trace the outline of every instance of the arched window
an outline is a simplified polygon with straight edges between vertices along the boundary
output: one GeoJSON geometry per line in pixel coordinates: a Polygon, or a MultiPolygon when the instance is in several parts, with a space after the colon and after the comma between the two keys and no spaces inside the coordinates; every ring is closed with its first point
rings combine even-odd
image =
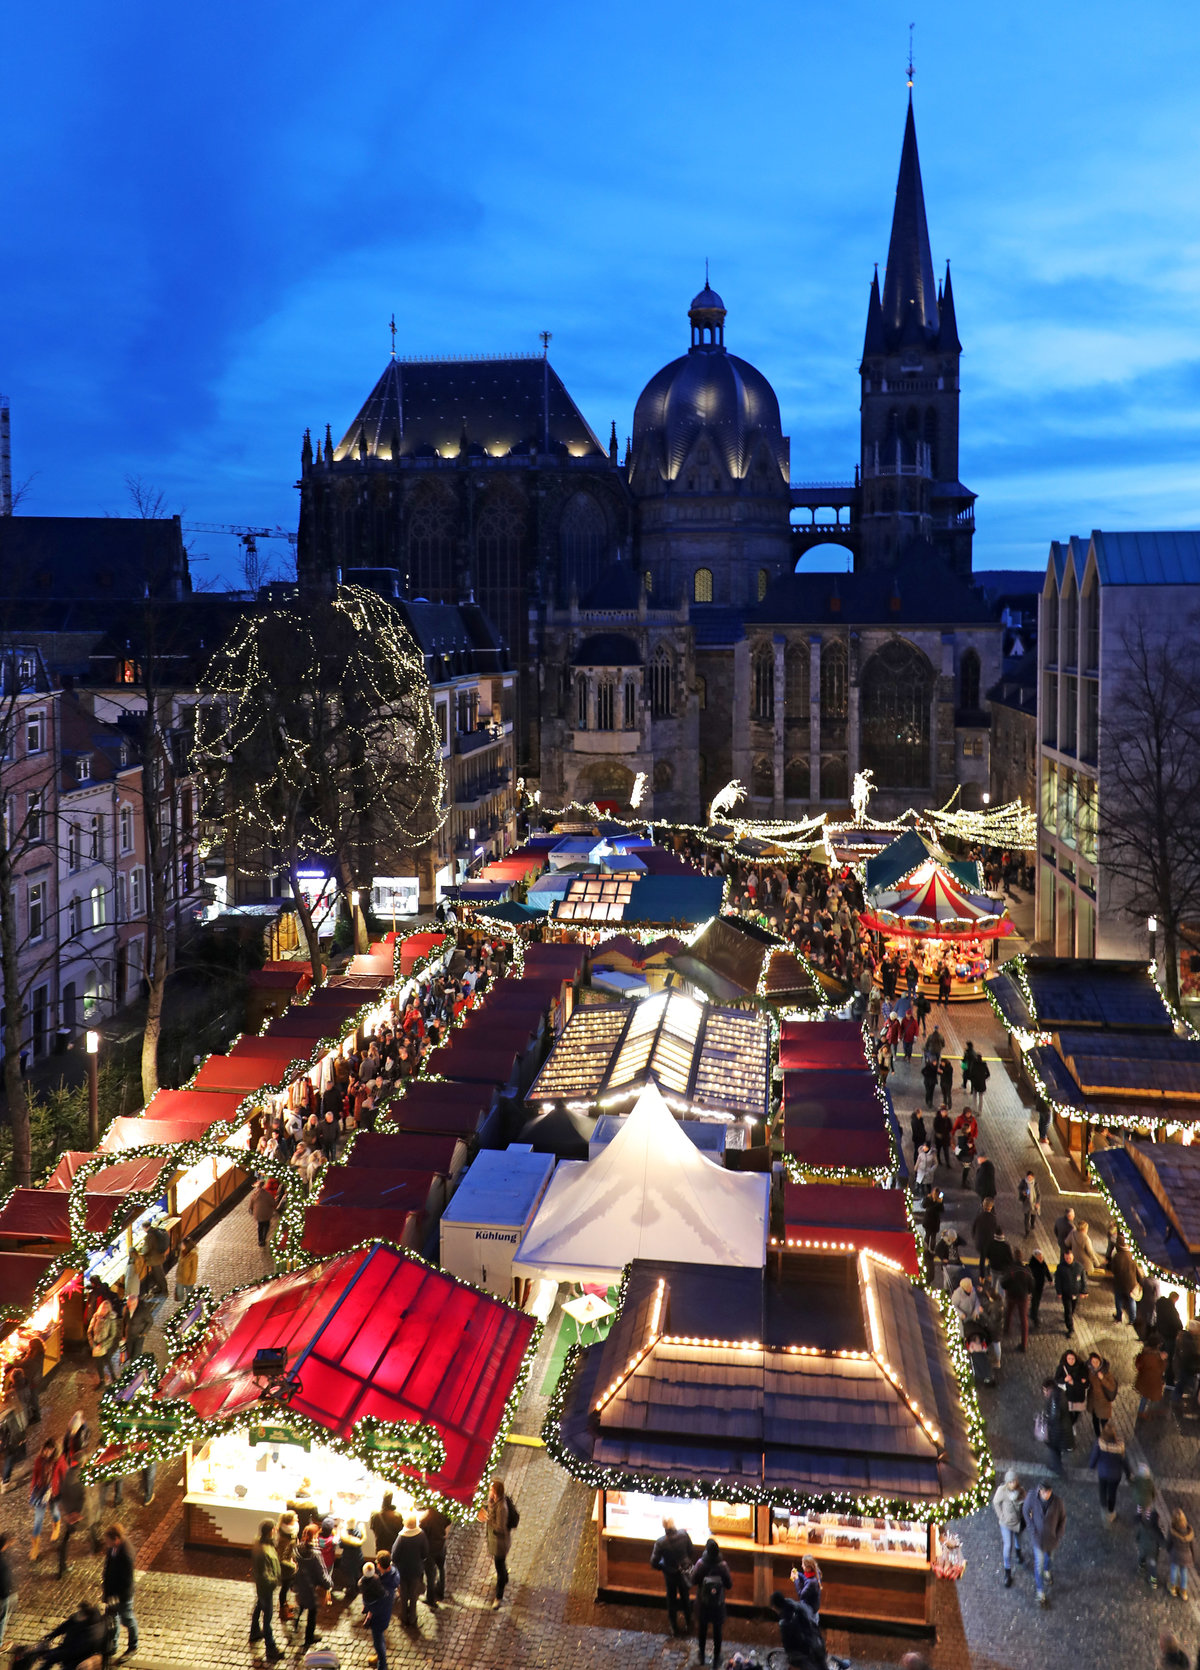
{"type": "Polygon", "coordinates": [[[758,571],[757,582],[757,599],[760,603],[765,599],[767,592],[769,580],[769,574],[767,569],[763,568],[758,571]]]}
{"type": "Polygon", "coordinates": [[[591,494],[579,491],[566,503],[560,523],[559,538],[559,576],[562,598],[567,598],[574,583],[581,598],[594,587],[603,567],[608,543],[607,524],[602,508],[591,494]]]}
{"type": "Polygon", "coordinates": [[[575,684],[576,710],[576,724],[578,729],[586,729],[588,721],[588,686],[586,676],[581,673],[576,676],[575,684]]]}
{"type": "Polygon", "coordinates": [[[673,768],[670,762],[666,760],[657,760],[653,770],[653,789],[657,792],[669,791],[673,784],[673,768]]]}
{"type": "Polygon", "coordinates": [[[476,528],[474,576],[478,601],[494,622],[507,645],[512,649],[522,643],[527,621],[523,618],[528,607],[521,571],[521,558],[525,535],[525,519],[523,509],[515,499],[494,492],[485,502],[480,512],[476,528]]]}
{"type": "Polygon", "coordinates": [[[820,675],[820,694],[822,737],[824,742],[835,746],[844,742],[848,708],[848,654],[846,642],[841,637],[824,640],[821,650],[820,675]]]}
{"type": "Polygon", "coordinates": [[[823,759],[820,768],[820,797],[822,801],[845,801],[848,796],[848,774],[846,761],[842,756],[823,759]]]}
{"type": "Polygon", "coordinates": [[[448,601],[455,594],[454,551],[455,518],[452,502],[430,492],[423,492],[414,498],[409,518],[408,533],[408,583],[411,596],[426,598],[431,601],[448,601]]]}
{"type": "Polygon", "coordinates": [[[650,673],[652,717],[656,719],[671,717],[673,704],[672,698],[673,668],[671,656],[666,646],[660,643],[656,648],[651,659],[650,673]]]}
{"type": "Polygon", "coordinates": [[[810,793],[810,762],[806,756],[795,756],[786,761],[784,773],[784,797],[789,800],[808,800],[810,793]]]}
{"type": "Polygon", "coordinates": [[[637,695],[636,686],[632,680],[626,680],[623,687],[624,691],[623,704],[623,727],[627,730],[635,729],[637,725],[637,695]]]}
{"type": "Polygon", "coordinates": [[[752,772],[752,795],[761,798],[771,798],[774,794],[774,776],[772,760],[765,756],[760,756],[754,760],[752,772]]]}
{"type": "Polygon", "coordinates": [[[653,570],[647,568],[644,572],[644,588],[647,595],[653,594],[653,570]]]}
{"type": "Polygon", "coordinates": [[[758,720],[771,720],[774,714],[774,655],[771,646],[763,644],[755,651],[752,660],[752,716],[758,720]]]}
{"type": "Polygon", "coordinates": [[[785,716],[790,719],[806,720],[810,717],[811,677],[811,661],[809,645],[804,642],[794,642],[788,646],[785,657],[785,716]]]}
{"type": "Polygon", "coordinates": [[[693,578],[693,600],[697,603],[711,603],[713,599],[713,578],[712,571],[707,568],[701,568],[695,571],[693,578]]]}
{"type": "Polygon", "coordinates": [[[935,677],[928,659],[912,645],[899,639],[889,642],[872,656],[863,672],[861,698],[862,766],[873,770],[877,786],[889,788],[923,788],[929,785],[931,768],[931,701],[935,677]]]}
{"type": "Polygon", "coordinates": [[[615,687],[612,679],[604,679],[597,685],[597,730],[610,731],[614,730],[615,706],[615,687]]]}
{"type": "Polygon", "coordinates": [[[968,648],[961,656],[959,670],[959,708],[971,712],[980,708],[980,695],[981,673],[980,658],[975,650],[968,648]]]}

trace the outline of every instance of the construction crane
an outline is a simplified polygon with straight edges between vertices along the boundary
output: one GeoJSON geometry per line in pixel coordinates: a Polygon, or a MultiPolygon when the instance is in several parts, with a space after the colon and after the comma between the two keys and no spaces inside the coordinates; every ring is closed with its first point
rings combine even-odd
{"type": "MultiPolygon", "coordinates": [[[[295,552],[298,539],[298,534],[278,527],[269,528],[222,524],[191,523],[182,525],[184,533],[217,533],[233,535],[238,538],[245,550],[244,565],[248,575],[258,573],[258,540],[287,540],[295,552]]],[[[210,560],[204,557],[190,559],[196,561],[210,560]]]]}

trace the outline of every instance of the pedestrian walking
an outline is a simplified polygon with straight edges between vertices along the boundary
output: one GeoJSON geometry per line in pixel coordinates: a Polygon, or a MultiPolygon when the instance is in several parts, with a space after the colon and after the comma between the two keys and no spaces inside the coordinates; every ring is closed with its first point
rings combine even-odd
{"type": "Polygon", "coordinates": [[[1025,1518],[1030,1531],[1034,1554],[1036,1594],[1039,1605],[1048,1606],[1047,1588],[1052,1581],[1052,1560],[1060,1545],[1066,1522],[1065,1506],[1054,1490],[1051,1482],[1047,1481],[1027,1493],[1024,1505],[1025,1518]]]}
{"type": "Polygon", "coordinates": [[[11,1538],[7,1532],[0,1532],[0,1648],[3,1644],[8,1628],[17,1607],[17,1590],[9,1553],[11,1538]]]}
{"type": "Polygon", "coordinates": [[[126,1299],[125,1318],[124,1362],[128,1363],[145,1351],[145,1342],[153,1323],[154,1313],[149,1301],[138,1296],[126,1299]]]}
{"type": "Polygon", "coordinates": [[[928,1018],[931,1012],[932,1004],[923,991],[919,991],[915,1000],[915,1006],[920,1032],[922,1037],[926,1036],[928,1018]]]}
{"type": "Polygon", "coordinates": [[[994,1199],[989,1198],[984,1200],[972,1223],[972,1239],[979,1258],[979,1274],[981,1281],[986,1278],[991,1247],[998,1233],[998,1227],[994,1207],[994,1199]]]}
{"type": "Polygon", "coordinates": [[[1176,1598],[1186,1600],[1190,1574],[1194,1569],[1194,1533],[1187,1518],[1182,1509],[1177,1509],[1171,1517],[1167,1538],[1167,1556],[1169,1564],[1168,1583],[1168,1592],[1176,1598]]]}
{"type": "Polygon", "coordinates": [[[935,1060],[926,1055],[924,1059],[921,1071],[921,1075],[925,1090],[925,1104],[926,1108],[932,1108],[938,1083],[938,1066],[935,1060]]]}
{"type": "Polygon", "coordinates": [[[1140,1398],[1136,1419],[1139,1423],[1145,1418],[1151,1406],[1161,1406],[1165,1391],[1166,1355],[1157,1336],[1153,1331],[1147,1338],[1142,1348],[1134,1359],[1135,1376],[1134,1387],[1140,1398]]]}
{"type": "Polygon", "coordinates": [[[726,1610],[726,1593],[732,1586],[732,1572],[722,1556],[716,1540],[710,1537],[699,1560],[692,1569],[690,1576],[696,1595],[699,1662],[704,1663],[708,1635],[711,1628],[713,1640],[713,1668],[719,1667],[726,1610]]]}
{"type": "Polygon", "coordinates": [[[337,1573],[342,1593],[346,1600],[352,1599],[358,1589],[361,1580],[364,1561],[363,1552],[364,1528],[357,1520],[351,1519],[341,1529],[338,1539],[337,1573]]]}
{"type": "Polygon", "coordinates": [[[87,1326],[87,1338],[96,1376],[96,1390],[116,1377],[113,1360],[120,1341],[120,1327],[112,1307],[106,1299],[100,1299],[87,1326]]]}
{"type": "Polygon", "coordinates": [[[276,1592],[280,1586],[281,1566],[275,1543],[275,1522],[269,1518],[261,1521],[258,1538],[251,1551],[251,1568],[255,1591],[255,1602],[250,1623],[249,1640],[252,1645],[262,1641],[265,1645],[266,1662],[273,1663],[285,1657],[277,1645],[273,1630],[273,1617],[276,1592]]]}
{"type": "Polygon", "coordinates": [[[297,1628],[301,1613],[306,1617],[304,1645],[306,1649],[321,1639],[316,1628],[318,1608],[321,1596],[329,1590],[329,1580],[316,1545],[319,1528],[313,1523],[304,1527],[297,1549],[296,1568],[292,1583],[292,1593],[296,1602],[297,1628]]]}
{"type": "Polygon", "coordinates": [[[121,1524],[114,1521],[105,1533],[105,1550],[102,1571],[102,1596],[105,1604],[115,1610],[119,1624],[124,1624],[127,1634],[127,1655],[132,1656],[138,1649],[138,1626],[134,1611],[135,1555],[121,1524]]]}
{"type": "Polygon", "coordinates": [[[950,1001],[952,985],[952,975],[948,966],[944,961],[939,965],[938,976],[938,1000],[940,1005],[948,1006],[950,1001]]]}
{"type": "Polygon", "coordinates": [[[953,1107],[953,1087],[954,1069],[952,1060],[944,1055],[940,1058],[939,1071],[939,1082],[942,1100],[947,1110],[953,1107]]]}
{"type": "Polygon", "coordinates": [[[1102,1428],[1112,1417],[1113,1407],[1119,1385],[1108,1360],[1096,1352],[1091,1352],[1087,1364],[1088,1380],[1087,1407],[1092,1419],[1094,1435],[1098,1437],[1102,1428]]]}
{"type": "Polygon", "coordinates": [[[65,1452],[59,1459],[55,1472],[55,1481],[53,1487],[53,1504],[59,1514],[54,1533],[59,1534],[58,1569],[57,1575],[60,1581],[69,1570],[68,1551],[71,1536],[82,1520],[86,1504],[86,1493],[79,1461],[70,1461],[65,1452]]]}
{"type": "Polygon", "coordinates": [[[492,1609],[498,1611],[509,1580],[507,1559],[511,1546],[511,1537],[519,1522],[519,1515],[514,1503],[507,1495],[503,1479],[496,1477],[491,1483],[484,1512],[488,1551],[493,1560],[496,1577],[496,1591],[492,1609]]]}
{"type": "Polygon", "coordinates": [[[969,1108],[965,1108],[954,1123],[953,1130],[956,1158],[962,1169],[961,1186],[965,1190],[969,1186],[971,1168],[975,1157],[978,1132],[977,1122],[969,1108]]]}
{"type": "Polygon", "coordinates": [[[1065,1330],[1068,1336],[1074,1334],[1074,1313],[1079,1300],[1087,1291],[1086,1279],[1082,1268],[1075,1263],[1073,1254],[1069,1250],[1064,1253],[1055,1273],[1055,1290],[1062,1303],[1065,1330]]]}
{"type": "Polygon", "coordinates": [[[185,1304],[190,1302],[198,1277],[198,1249],[194,1241],[189,1237],[182,1241],[175,1271],[175,1298],[178,1304],[185,1304]]]}
{"type": "Polygon", "coordinates": [[[914,1109],[910,1117],[910,1133],[914,1163],[920,1148],[926,1144],[928,1139],[928,1133],[923,1115],[920,1109],[914,1109]]]}
{"type": "Polygon", "coordinates": [[[688,1578],[697,1558],[689,1533],[678,1528],[673,1518],[663,1517],[663,1534],[655,1541],[649,1563],[663,1576],[670,1627],[674,1636],[690,1636],[692,1621],[688,1578]],[[679,1626],[678,1615],[682,1614],[683,1628],[679,1626]]]}
{"type": "Polygon", "coordinates": [[[1053,1232],[1061,1253],[1066,1247],[1067,1241],[1075,1226],[1075,1214],[1074,1209],[1068,1207],[1056,1220],[1053,1227],[1053,1232]]]}
{"type": "Polygon", "coordinates": [[[1050,1454],[1052,1471],[1059,1477],[1063,1477],[1065,1472],[1063,1456],[1073,1444],[1073,1428],[1067,1405],[1065,1389],[1052,1378],[1043,1380],[1043,1404],[1034,1424],[1034,1437],[1046,1446],[1050,1454]]]}
{"type": "Polygon", "coordinates": [[[35,1564],[39,1557],[41,1538],[47,1507],[51,1506],[54,1521],[57,1529],[58,1509],[51,1501],[55,1469],[59,1459],[57,1441],[48,1438],[43,1443],[32,1469],[30,1483],[30,1502],[33,1508],[32,1540],[29,1555],[30,1562],[35,1564]]]}
{"type": "Polygon", "coordinates": [[[1041,1251],[1035,1248],[1030,1257],[1028,1266],[1033,1284],[1033,1292],[1030,1304],[1030,1323],[1032,1328],[1037,1329],[1039,1322],[1040,1306],[1044,1290],[1050,1279],[1049,1268],[1041,1251]]]}
{"type": "Polygon", "coordinates": [[[1115,1523],[1117,1497],[1121,1481],[1132,1477],[1132,1470],[1126,1455],[1124,1443],[1110,1422],[1104,1425],[1094,1442],[1088,1464],[1089,1470],[1096,1470],[1102,1512],[1110,1525],[1115,1523]]]}
{"type": "Polygon", "coordinates": [[[297,1547],[299,1535],[299,1522],[295,1511],[287,1510],[279,1518],[276,1528],[275,1546],[280,1565],[280,1579],[278,1591],[278,1614],[281,1628],[287,1623],[294,1610],[287,1602],[295,1577],[297,1562],[297,1547]]]}
{"type": "Polygon", "coordinates": [[[936,1024],[933,1030],[929,1035],[924,1050],[924,1058],[933,1060],[936,1064],[940,1064],[941,1058],[945,1048],[945,1040],[936,1024]]]}
{"type": "Polygon", "coordinates": [[[272,1221],[277,1211],[277,1201],[275,1195],[263,1180],[255,1185],[250,1198],[249,1211],[256,1224],[258,1246],[263,1249],[267,1246],[272,1221]]]}
{"type": "Polygon", "coordinates": [[[950,1153],[953,1130],[953,1124],[948,1107],[944,1104],[935,1116],[933,1123],[933,1135],[937,1160],[939,1165],[944,1165],[949,1168],[951,1161],[950,1153]]]}
{"type": "Polygon", "coordinates": [[[426,1604],[435,1611],[445,1596],[445,1576],[447,1537],[450,1522],[448,1516],[436,1507],[428,1507],[419,1521],[428,1541],[428,1553],[426,1561],[426,1604]]]}
{"type": "Polygon", "coordinates": [[[932,1254],[937,1244],[945,1207],[944,1197],[941,1191],[934,1186],[925,1198],[923,1210],[924,1239],[927,1252],[932,1254]]]}
{"type": "Polygon", "coordinates": [[[429,1551],[428,1539],[420,1527],[416,1512],[407,1514],[404,1525],[391,1550],[391,1561],[399,1579],[399,1594],[402,1624],[407,1627],[416,1625],[418,1620],[417,1604],[426,1580],[426,1563],[429,1551]]]}
{"type": "Polygon", "coordinates": [[[927,1143],[923,1143],[915,1155],[914,1184],[916,1193],[919,1198],[925,1196],[931,1187],[937,1172],[937,1162],[933,1151],[927,1143]]]}
{"type": "Polygon", "coordinates": [[[1012,1267],[1001,1279],[1001,1286],[1004,1297],[1003,1337],[1007,1339],[1013,1318],[1017,1318],[1020,1325],[1020,1343],[1017,1349],[1023,1353],[1027,1351],[1029,1330],[1029,1307],[1034,1285],[1031,1273],[1018,1254],[1014,1258],[1012,1267]]]}
{"type": "Polygon", "coordinates": [[[1024,1491],[1016,1469],[1011,1467],[1006,1473],[1004,1481],[994,1493],[992,1506],[1000,1527],[1002,1541],[1003,1585],[1007,1588],[1012,1587],[1012,1566],[1014,1558],[1019,1565],[1025,1563],[1020,1538],[1025,1527],[1024,1502],[1024,1491]]]}
{"type": "Polygon", "coordinates": [[[982,1111],[984,1097],[991,1072],[985,1059],[981,1054],[976,1053],[972,1059],[969,1084],[972,1094],[978,1098],[978,1108],[982,1111]]]}
{"type": "Polygon", "coordinates": [[[1032,1172],[1028,1172],[1018,1185],[1018,1197],[1023,1213],[1024,1236],[1028,1237],[1034,1233],[1041,1209],[1040,1189],[1032,1172]]]}
{"type": "Polygon", "coordinates": [[[1158,1587],[1159,1556],[1167,1541],[1159,1513],[1152,1498],[1148,1504],[1136,1506],[1134,1533],[1139,1572],[1153,1590],[1158,1587]]]}
{"type": "Polygon", "coordinates": [[[977,1165],[975,1181],[975,1191],[981,1202],[989,1200],[994,1202],[997,1196],[996,1176],[994,1164],[983,1152],[977,1154],[977,1165]]]}

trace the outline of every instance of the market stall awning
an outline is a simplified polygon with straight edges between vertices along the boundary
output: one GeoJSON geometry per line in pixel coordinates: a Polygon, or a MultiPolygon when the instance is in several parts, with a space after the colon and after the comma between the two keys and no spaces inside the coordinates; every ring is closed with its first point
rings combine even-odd
{"type": "Polygon", "coordinates": [[[513,1274],[557,1280],[612,1280],[632,1257],[668,1257],[686,1262],[735,1267],[761,1267],[765,1254],[769,1207],[769,1177],[728,1171],[703,1156],[686,1136],[655,1086],[645,1088],[617,1136],[594,1161],[562,1161],[513,1260],[513,1274]]]}
{"type": "MultiPolygon", "coordinates": [[[[102,1167],[90,1180],[98,1191],[105,1194],[122,1195],[144,1192],[154,1187],[164,1173],[170,1174],[171,1168],[168,1160],[146,1157],[129,1161],[115,1161],[102,1167]]],[[[91,1151],[66,1151],[43,1187],[69,1191],[79,1170],[95,1156],[91,1151]]]]}
{"type": "Polygon", "coordinates": [[[378,1469],[384,1477],[408,1481],[419,1494],[424,1485],[464,1511],[476,1501],[492,1467],[493,1448],[510,1419],[509,1402],[519,1384],[535,1330],[534,1320],[513,1308],[384,1244],[352,1251],[228,1296],[217,1308],[201,1346],[168,1367],[156,1397],[186,1397],[202,1420],[246,1425],[278,1406],[265,1405],[251,1369],[257,1351],[283,1347],[299,1384],[287,1410],[348,1443],[363,1419],[432,1424],[446,1445],[444,1465],[425,1476],[398,1457],[381,1456],[378,1469]]]}
{"type": "Polygon", "coordinates": [[[262,1056],[240,1055],[236,1056],[210,1055],[200,1068],[192,1082],[192,1088],[197,1092],[218,1091],[234,1091],[243,1097],[275,1085],[279,1075],[262,1056]]]}
{"type": "Polygon", "coordinates": [[[266,968],[250,971],[246,978],[249,985],[257,989],[288,991],[301,994],[311,985],[311,971],[306,971],[300,964],[289,964],[287,968],[266,968]]]}
{"type": "Polygon", "coordinates": [[[426,1061],[426,1070],[455,1081],[488,1084],[503,1090],[516,1085],[521,1047],[508,1037],[493,1035],[476,1040],[461,1031],[454,1031],[447,1044],[431,1052],[426,1061]]]}
{"type": "Polygon", "coordinates": [[[1092,1151],[1087,1164],[1095,1179],[1111,1197],[1130,1236],[1135,1258],[1139,1264],[1148,1264],[1190,1286],[1200,1287],[1200,1224],[1196,1209],[1200,1179],[1195,1161],[1200,1159],[1194,1147],[1171,1143],[1138,1143],[1135,1148],[1141,1151],[1141,1165],[1131,1144],[1092,1151]]]}
{"type": "Polygon", "coordinates": [[[496,1104],[495,1087],[466,1083],[421,1081],[410,1085],[404,1095],[392,1100],[386,1107],[386,1114],[399,1131],[449,1133],[469,1140],[483,1129],[496,1104]]]}
{"type": "Polygon", "coordinates": [[[531,975],[541,976],[552,973],[568,980],[580,977],[587,962],[589,952],[588,947],[577,942],[569,942],[564,944],[535,942],[526,947],[524,963],[526,976],[531,975]]]}
{"type": "MultiPolygon", "coordinates": [[[[16,1188],[12,1191],[0,1212],[0,1244],[11,1247],[16,1243],[45,1241],[68,1245],[71,1239],[68,1212],[69,1194],[59,1189],[16,1188]]],[[[105,1193],[88,1189],[86,1196],[86,1228],[89,1235],[108,1231],[124,1205],[125,1197],[123,1193],[105,1193]]]]}
{"type": "Polygon", "coordinates": [[[412,974],[417,962],[427,958],[442,945],[446,937],[445,933],[441,930],[407,935],[400,944],[400,973],[406,977],[412,974]]]}
{"type": "Polygon", "coordinates": [[[272,1020],[263,1036],[271,1038],[288,1038],[308,1041],[309,1054],[318,1043],[327,1042],[332,1047],[341,1032],[343,1016],[338,1013],[301,1005],[272,1020]]]}
{"type": "Polygon", "coordinates": [[[831,1020],[822,1022],[782,1021],[780,1032],[779,1064],[782,1069],[821,1069],[862,1070],[867,1067],[862,1030],[858,1022],[831,1020]]]}
{"type": "Polygon", "coordinates": [[[898,1262],[908,1274],[919,1278],[922,1273],[915,1239],[908,1215],[908,1198],[904,1190],[879,1188],[849,1189],[838,1183],[800,1183],[784,1180],[784,1219],[786,1243],[822,1250],[828,1243],[837,1247],[868,1248],[898,1262]]]}
{"type": "Polygon", "coordinates": [[[172,1118],[154,1119],[121,1116],[112,1121],[100,1144],[100,1151],[117,1152],[128,1148],[175,1145],[203,1140],[214,1124],[221,1123],[220,1119],[184,1119],[172,1118]]]}
{"type": "Polygon", "coordinates": [[[853,1170],[891,1170],[893,1156],[886,1107],[881,1099],[873,1075],[865,1071],[803,1069],[783,1073],[784,1150],[801,1169],[811,1167],[853,1170]]]}
{"type": "Polygon", "coordinates": [[[55,1253],[0,1250],[0,1312],[12,1316],[24,1316],[31,1307],[40,1283],[59,1254],[55,1253]]]}
{"type": "MultiPolygon", "coordinates": [[[[165,1089],[157,1091],[141,1114],[141,1118],[156,1122],[164,1119],[212,1122],[235,1119],[245,1096],[237,1091],[198,1091],[190,1088],[185,1090],[165,1089]]],[[[126,1116],[122,1116],[126,1123],[130,1122],[126,1116]]],[[[156,1136],[152,1140],[162,1140],[156,1136]]]]}
{"type": "Polygon", "coordinates": [[[271,1068],[284,1069],[294,1060],[306,1061],[311,1051],[300,1046],[295,1039],[252,1035],[244,1035],[228,1051],[229,1059],[251,1059],[263,1065],[265,1082],[275,1082],[279,1076],[279,1071],[271,1072],[271,1068]]]}
{"type": "Polygon", "coordinates": [[[364,1131],[358,1133],[346,1151],[341,1167],[397,1169],[433,1172],[448,1179],[456,1176],[466,1162],[468,1151],[467,1143],[453,1135],[419,1132],[382,1133],[364,1131]]]}

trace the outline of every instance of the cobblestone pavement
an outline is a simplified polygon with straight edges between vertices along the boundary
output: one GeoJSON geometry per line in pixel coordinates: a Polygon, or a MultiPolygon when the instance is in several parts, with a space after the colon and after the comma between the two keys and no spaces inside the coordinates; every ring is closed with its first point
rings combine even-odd
{"type": "MultiPolygon", "coordinates": [[[[695,1645],[671,1638],[662,1607],[597,1605],[591,1494],[562,1474],[536,1445],[513,1443],[505,1455],[505,1477],[523,1512],[510,1563],[513,1581],[502,1610],[494,1615],[482,1533],[469,1527],[451,1533],[448,1569],[449,1602],[435,1615],[422,1605],[418,1629],[390,1628],[389,1658],[394,1666],[478,1666],[482,1670],[598,1670],[607,1666],[677,1670],[696,1661],[695,1645]]],[[[998,1536],[990,1509],[960,1525],[969,1566],[960,1584],[937,1586],[937,1642],[927,1649],[934,1670],[1049,1670],[1086,1661],[1089,1670],[1149,1670],[1156,1665],[1156,1633],[1168,1623],[1194,1652],[1200,1633],[1194,1605],[1149,1592],[1137,1579],[1127,1497],[1116,1529],[1102,1523],[1082,1436],[1064,1492],[1069,1518],[1049,1611],[1036,1608],[1028,1568],[1019,1569],[1013,1590],[1001,1587],[998,1536]]],[[[247,1638],[252,1597],[244,1559],[182,1548],[182,1466],[161,1468],[156,1499],[149,1510],[126,1495],[125,1518],[141,1567],[136,1605],[143,1635],[134,1666],[244,1667],[254,1662],[247,1638]]],[[[1036,1152],[1016,1090],[998,1057],[1000,1030],[985,1004],[934,1012],[954,1054],[969,1037],[989,1055],[993,1071],[981,1122],[983,1150],[995,1160],[1000,1182],[999,1212],[1012,1240],[1021,1239],[1015,1180],[1032,1161],[1042,1181],[1045,1205],[1039,1241],[1049,1254],[1058,1183],[1036,1152]]],[[[1168,1500],[1200,1515],[1194,1421],[1165,1415],[1133,1435],[1132,1330],[1113,1323],[1108,1291],[1101,1280],[1080,1310],[1076,1344],[1084,1352],[1094,1344],[1111,1359],[1121,1384],[1116,1417],[1134,1460],[1149,1460],[1168,1500]]],[[[33,1640],[98,1590],[99,1558],[72,1542],[73,1567],[60,1583],[52,1545],[35,1567],[28,1564],[29,1508],[25,1465],[0,1503],[0,1526],[13,1533],[20,1599],[9,1642],[33,1640]]],[[[1047,1470],[1031,1433],[1038,1388],[1066,1345],[1060,1314],[1048,1300],[1027,1357],[1006,1351],[999,1388],[982,1393],[998,1466],[1016,1464],[1031,1482],[1047,1470]]],[[[269,1270],[242,1203],[201,1241],[201,1278],[219,1291],[269,1270]]],[[[96,1408],[87,1365],[71,1359],[58,1370],[48,1388],[43,1431],[60,1432],[73,1407],[96,1408]]],[[[851,1657],[856,1670],[893,1668],[915,1642],[829,1631],[830,1648],[851,1657]]],[[[329,1608],[323,1630],[348,1670],[367,1666],[371,1646],[344,1607],[329,1608]]],[[[725,1649],[778,1644],[770,1622],[730,1618],[725,1649]]],[[[917,1066],[901,1065],[892,1085],[901,1124],[922,1096],[917,1066]]],[[[948,1220],[969,1229],[975,1197],[947,1187],[948,1220]]],[[[517,1434],[535,1435],[545,1404],[533,1394],[515,1424],[517,1434]]],[[[1095,1196],[1071,1200],[1101,1232],[1105,1220],[1095,1196]]],[[[299,1645],[289,1644],[289,1663],[303,1663],[299,1645]]]]}

